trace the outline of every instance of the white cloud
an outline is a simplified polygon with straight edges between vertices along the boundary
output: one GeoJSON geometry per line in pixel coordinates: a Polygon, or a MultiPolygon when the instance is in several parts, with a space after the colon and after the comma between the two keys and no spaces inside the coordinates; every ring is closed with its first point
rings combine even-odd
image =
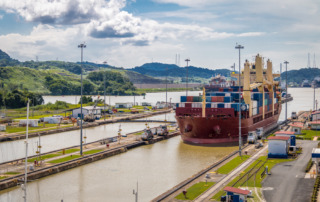
{"type": "Polygon", "coordinates": [[[0,15],[0,20],[3,19],[3,15],[0,15]]]}

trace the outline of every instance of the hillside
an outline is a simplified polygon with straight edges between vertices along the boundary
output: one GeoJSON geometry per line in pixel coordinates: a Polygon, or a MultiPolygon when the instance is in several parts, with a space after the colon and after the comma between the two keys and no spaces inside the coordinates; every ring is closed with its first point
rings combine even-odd
{"type": "MultiPolygon", "coordinates": [[[[169,64],[155,63],[147,63],[139,67],[136,67],[130,70],[137,72],[144,75],[147,75],[155,77],[163,77],[167,76],[172,77],[179,77],[181,78],[186,76],[186,67],[180,67],[176,65],[169,64]]],[[[188,75],[190,78],[195,77],[203,78],[207,79],[217,74],[220,74],[224,76],[229,76],[231,71],[227,69],[219,69],[213,70],[199,67],[189,66],[188,69],[188,75]]]]}
{"type": "MultiPolygon", "coordinates": [[[[289,82],[293,82],[298,84],[300,86],[303,81],[304,80],[309,80],[310,82],[314,80],[317,76],[318,78],[320,74],[320,69],[318,68],[301,68],[303,69],[296,70],[292,70],[288,71],[287,75],[288,81],[289,82]]],[[[281,74],[282,80],[285,80],[286,76],[286,72],[284,72],[281,74]]]]}

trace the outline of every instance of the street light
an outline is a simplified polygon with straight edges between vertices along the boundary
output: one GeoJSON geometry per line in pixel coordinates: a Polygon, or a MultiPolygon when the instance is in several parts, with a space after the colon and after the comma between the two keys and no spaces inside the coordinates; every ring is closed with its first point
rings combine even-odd
{"type": "Polygon", "coordinates": [[[188,96],[188,62],[190,62],[190,59],[185,59],[186,63],[187,61],[186,72],[186,96],[188,96]]]}
{"type": "Polygon", "coordinates": [[[240,96],[241,91],[240,87],[241,83],[241,76],[240,78],[241,73],[241,69],[240,64],[241,64],[240,59],[240,50],[245,48],[244,47],[244,46],[239,45],[235,45],[237,46],[234,48],[239,50],[239,83],[238,81],[239,87],[239,91],[238,89],[239,95],[239,154],[241,157],[241,147],[242,143],[241,134],[241,106],[240,108],[241,102],[241,94],[240,96]]]}
{"type": "Polygon", "coordinates": [[[83,66],[82,68],[83,64],[83,49],[86,48],[86,47],[85,43],[81,43],[83,44],[78,45],[78,48],[81,48],[81,95],[80,99],[81,103],[81,109],[80,126],[80,154],[82,157],[83,153],[82,146],[83,146],[82,143],[83,129],[83,125],[82,127],[83,123],[82,124],[83,120],[83,116],[82,107],[83,101],[82,97],[83,93],[83,66]]]}
{"type": "MultiPolygon", "coordinates": [[[[105,71],[103,72],[103,76],[104,90],[104,122],[106,118],[106,101],[105,103],[106,97],[106,93],[105,78],[105,71]]],[[[106,61],[103,62],[105,66],[107,63],[106,61]]]]}
{"type": "MultiPolygon", "coordinates": [[[[287,83],[287,64],[289,64],[289,62],[285,61],[284,62],[286,66],[286,99],[289,98],[288,97],[288,93],[287,86],[288,88],[287,83]]],[[[287,99],[286,101],[285,108],[285,121],[287,121],[287,99]]]]}

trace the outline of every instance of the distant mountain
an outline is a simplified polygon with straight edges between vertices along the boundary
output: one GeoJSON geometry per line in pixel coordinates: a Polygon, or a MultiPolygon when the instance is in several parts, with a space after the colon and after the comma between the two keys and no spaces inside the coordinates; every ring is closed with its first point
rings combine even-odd
{"type": "MultiPolygon", "coordinates": [[[[180,67],[176,65],[171,64],[153,63],[147,63],[143,65],[129,70],[134,71],[144,75],[147,75],[155,77],[163,77],[167,76],[174,77],[185,77],[186,75],[186,67],[180,67]]],[[[188,68],[188,76],[191,77],[196,77],[205,78],[207,79],[217,74],[220,74],[224,76],[230,76],[230,70],[226,69],[220,69],[212,70],[205,68],[190,66],[188,68]]]]}
{"type": "MultiPolygon", "coordinates": [[[[300,87],[304,80],[308,80],[308,81],[312,82],[315,78],[320,76],[320,69],[318,68],[303,68],[301,69],[295,70],[291,70],[287,72],[287,74],[288,82],[292,82],[298,84],[300,87]]],[[[286,77],[286,72],[283,72],[281,75],[282,80],[284,81],[286,77]]]]}

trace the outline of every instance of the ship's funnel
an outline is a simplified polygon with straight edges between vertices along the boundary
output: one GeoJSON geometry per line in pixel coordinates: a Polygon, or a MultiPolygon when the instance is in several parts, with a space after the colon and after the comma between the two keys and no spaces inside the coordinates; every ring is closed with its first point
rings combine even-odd
{"type": "Polygon", "coordinates": [[[255,61],[256,73],[256,82],[258,83],[262,83],[263,81],[263,62],[262,57],[260,57],[259,53],[256,57],[255,61]]]}

